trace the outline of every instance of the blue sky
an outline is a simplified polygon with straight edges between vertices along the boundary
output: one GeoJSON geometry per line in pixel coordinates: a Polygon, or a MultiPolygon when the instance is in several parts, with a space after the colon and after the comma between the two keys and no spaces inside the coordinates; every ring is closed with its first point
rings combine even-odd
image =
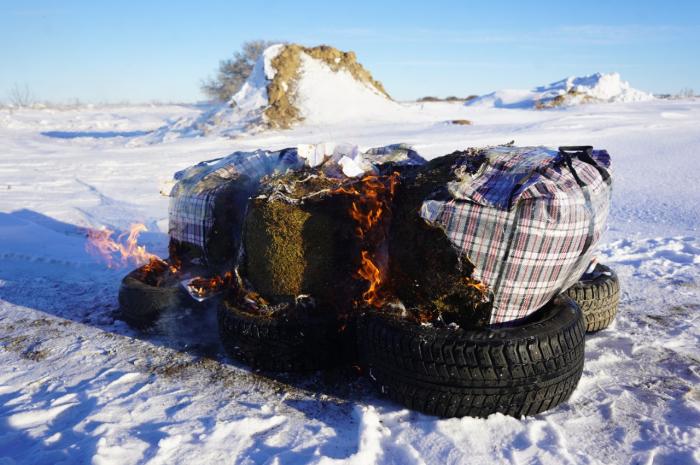
{"type": "Polygon", "coordinates": [[[686,86],[700,92],[700,1],[556,1],[548,2],[494,1],[482,2],[400,1],[309,2],[160,1],[0,1],[0,101],[14,84],[28,85],[37,99],[55,101],[195,101],[204,98],[198,89],[202,79],[215,73],[219,60],[229,56],[249,39],[278,39],[310,45],[327,44],[356,52],[360,60],[396,99],[408,99],[428,95],[462,95],[483,93],[502,88],[527,88],[572,75],[617,71],[636,88],[649,91],[674,93],[686,86]]]}

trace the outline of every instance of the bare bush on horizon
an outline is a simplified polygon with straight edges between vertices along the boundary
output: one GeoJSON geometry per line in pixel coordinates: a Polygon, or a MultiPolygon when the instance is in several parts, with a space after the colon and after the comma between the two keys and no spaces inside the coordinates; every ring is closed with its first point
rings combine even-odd
{"type": "Polygon", "coordinates": [[[219,63],[218,73],[215,77],[206,79],[202,82],[201,89],[203,93],[213,100],[224,102],[229,101],[234,94],[241,88],[249,76],[258,58],[267,47],[280,41],[252,40],[243,43],[240,51],[234,53],[233,58],[222,60],[219,63]]]}
{"type": "Polygon", "coordinates": [[[28,84],[24,83],[22,86],[18,83],[15,83],[8,92],[8,98],[9,102],[12,106],[22,108],[29,107],[35,103],[35,97],[28,84]]]}

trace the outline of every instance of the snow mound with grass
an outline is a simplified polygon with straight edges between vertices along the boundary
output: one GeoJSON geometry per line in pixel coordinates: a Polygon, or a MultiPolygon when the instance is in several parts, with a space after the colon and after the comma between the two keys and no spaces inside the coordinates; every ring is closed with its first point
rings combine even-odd
{"type": "Polygon", "coordinates": [[[295,44],[277,44],[266,49],[258,59],[251,74],[240,90],[225,104],[213,108],[194,120],[180,120],[166,129],[171,134],[165,137],[213,135],[230,136],[245,132],[254,132],[265,129],[286,129],[303,122],[308,125],[341,123],[345,121],[390,121],[403,112],[404,107],[392,100],[383,87],[357,60],[354,52],[344,52],[329,46],[305,47],[295,44]]]}
{"type": "Polygon", "coordinates": [[[651,100],[655,97],[651,94],[632,88],[627,81],[623,81],[618,73],[596,73],[588,76],[571,77],[529,90],[506,89],[490,93],[468,102],[467,105],[476,106],[491,106],[499,108],[531,108],[542,109],[590,103],[615,102],[634,102],[651,100]]]}

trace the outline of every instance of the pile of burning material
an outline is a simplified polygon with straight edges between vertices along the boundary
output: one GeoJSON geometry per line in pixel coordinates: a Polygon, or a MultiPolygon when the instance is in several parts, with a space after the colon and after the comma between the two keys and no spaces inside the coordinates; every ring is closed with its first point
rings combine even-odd
{"type": "Polygon", "coordinates": [[[380,387],[394,399],[416,409],[443,416],[484,415],[497,411],[517,415],[538,413],[567,399],[582,375],[584,316],[574,301],[560,294],[579,280],[589,264],[607,218],[611,191],[609,154],[588,147],[560,148],[498,146],[457,152],[426,162],[407,146],[397,145],[360,152],[357,147],[322,144],[276,151],[241,152],[179,172],[170,208],[171,266],[159,266],[165,279],[173,271],[196,300],[225,290],[218,308],[219,338],[230,355],[260,369],[282,371],[318,369],[345,362],[343,344],[359,348],[360,361],[380,387]],[[183,279],[192,266],[203,266],[210,274],[207,278],[183,279]]]}

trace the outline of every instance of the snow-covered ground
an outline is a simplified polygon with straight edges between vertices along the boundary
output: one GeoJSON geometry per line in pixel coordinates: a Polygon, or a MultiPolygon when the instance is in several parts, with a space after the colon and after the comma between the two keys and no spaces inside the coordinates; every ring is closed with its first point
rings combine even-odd
{"type": "Polygon", "coordinates": [[[406,104],[412,117],[392,123],[368,120],[332,125],[311,124],[287,131],[266,132],[234,138],[181,138],[157,144],[143,134],[180,117],[196,117],[201,108],[178,106],[101,107],[67,110],[0,111],[0,451],[0,464],[121,463],[421,464],[504,463],[531,464],[684,464],[700,462],[700,231],[700,101],[658,101],[587,105],[544,111],[509,109],[442,103],[406,104]],[[588,144],[607,149],[613,156],[615,188],[609,229],[601,247],[601,260],[617,269],[623,290],[620,312],[613,327],[587,338],[584,376],[570,401],[544,414],[522,419],[500,416],[441,420],[406,410],[380,397],[366,380],[344,370],[307,376],[266,377],[226,358],[218,346],[210,315],[174,315],[154,333],[139,334],[115,318],[118,285],[125,270],[110,270],[84,253],[85,227],[106,225],[121,231],[134,222],[144,222],[151,230],[142,236],[150,251],[166,254],[167,194],[170,174],[195,162],[247,148],[273,148],[331,140],[369,146],[411,142],[423,156],[434,157],[465,147],[514,141],[518,144],[568,145],[588,144]],[[451,119],[472,119],[472,127],[446,124],[451,119]]]}

